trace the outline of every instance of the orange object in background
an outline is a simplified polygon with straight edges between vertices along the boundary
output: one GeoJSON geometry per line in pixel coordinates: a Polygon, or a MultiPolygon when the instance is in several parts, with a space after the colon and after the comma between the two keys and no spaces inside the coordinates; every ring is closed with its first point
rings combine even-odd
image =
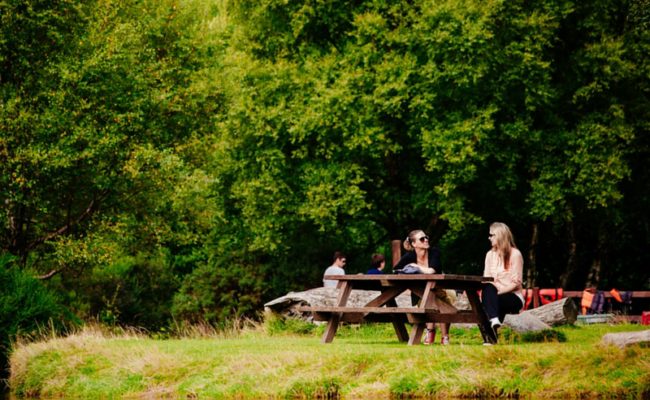
{"type": "Polygon", "coordinates": [[[586,315],[587,311],[591,306],[594,296],[594,290],[592,289],[587,289],[583,291],[581,303],[582,315],[586,315]]]}
{"type": "Polygon", "coordinates": [[[611,289],[609,293],[613,296],[612,297],[616,299],[617,301],[622,303],[623,301],[621,296],[618,290],[614,288],[612,289],[611,289]]]}

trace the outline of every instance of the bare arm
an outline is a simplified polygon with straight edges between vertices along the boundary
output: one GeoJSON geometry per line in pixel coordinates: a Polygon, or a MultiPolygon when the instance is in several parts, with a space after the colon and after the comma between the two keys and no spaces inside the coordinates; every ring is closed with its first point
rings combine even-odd
{"type": "Polygon", "coordinates": [[[501,272],[497,278],[497,288],[499,294],[508,293],[513,291],[521,287],[523,279],[523,257],[520,251],[516,249],[513,249],[510,260],[510,268],[502,273],[501,272]]]}

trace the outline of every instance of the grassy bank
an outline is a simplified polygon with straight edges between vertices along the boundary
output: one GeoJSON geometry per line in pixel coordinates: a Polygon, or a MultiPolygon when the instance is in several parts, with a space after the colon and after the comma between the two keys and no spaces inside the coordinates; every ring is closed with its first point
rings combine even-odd
{"type": "Polygon", "coordinates": [[[319,329],[303,334],[291,334],[284,330],[267,326],[244,330],[234,334],[195,338],[156,340],[137,335],[108,335],[95,330],[87,330],[70,336],[17,346],[11,357],[11,386],[13,394],[19,397],[28,396],[77,398],[160,398],[326,398],[351,398],[486,397],[507,396],[579,398],[603,397],[640,398],[650,396],[650,348],[636,345],[623,350],[599,345],[602,335],[609,332],[640,330],[648,327],[633,325],[597,325],[560,328],[555,331],[564,342],[523,343],[516,335],[504,336],[504,344],[482,347],[477,329],[452,329],[452,344],[448,346],[407,346],[397,342],[391,326],[385,325],[343,328],[331,345],[320,344],[319,329]]]}

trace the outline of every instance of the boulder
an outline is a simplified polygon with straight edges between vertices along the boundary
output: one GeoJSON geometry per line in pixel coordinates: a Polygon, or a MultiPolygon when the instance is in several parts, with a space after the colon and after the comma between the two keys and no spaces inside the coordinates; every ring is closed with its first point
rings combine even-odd
{"type": "Polygon", "coordinates": [[[603,344],[610,345],[614,345],[623,348],[630,345],[640,343],[650,343],[650,330],[644,330],[646,331],[634,332],[629,332],[611,333],[605,334],[601,340],[603,344]]]}
{"type": "MultiPolygon", "coordinates": [[[[296,309],[301,306],[336,306],[338,293],[338,289],[334,287],[319,287],[299,292],[290,292],[283,296],[270,301],[264,304],[265,312],[270,312],[290,317],[295,317],[310,321],[312,321],[311,313],[301,312],[296,309]]],[[[361,307],[369,302],[381,293],[377,291],[361,290],[354,289],[351,293],[347,303],[348,306],[356,306],[361,307]]],[[[448,291],[449,296],[458,310],[469,309],[469,304],[465,295],[457,296],[454,291],[448,291]]],[[[398,296],[396,300],[399,307],[412,307],[412,303],[410,291],[406,291],[398,296]]]]}

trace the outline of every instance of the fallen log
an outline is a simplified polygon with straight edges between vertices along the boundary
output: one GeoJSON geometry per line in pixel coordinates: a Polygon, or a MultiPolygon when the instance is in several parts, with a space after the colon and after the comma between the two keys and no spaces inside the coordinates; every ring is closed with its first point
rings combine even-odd
{"type": "Polygon", "coordinates": [[[523,333],[535,331],[540,331],[548,329],[552,327],[545,323],[536,316],[532,314],[526,312],[518,314],[509,314],[505,317],[503,322],[504,326],[508,326],[513,330],[518,333],[523,333]]]}
{"type": "Polygon", "coordinates": [[[561,299],[539,307],[522,312],[521,314],[528,314],[536,317],[544,323],[553,326],[568,324],[574,324],[577,318],[578,313],[578,309],[573,299],[566,297],[561,299]]]}
{"type": "Polygon", "coordinates": [[[634,332],[629,332],[611,333],[605,334],[602,338],[601,342],[606,345],[614,345],[618,347],[623,348],[630,345],[638,343],[650,343],[650,330],[644,330],[646,331],[634,332]]]}

